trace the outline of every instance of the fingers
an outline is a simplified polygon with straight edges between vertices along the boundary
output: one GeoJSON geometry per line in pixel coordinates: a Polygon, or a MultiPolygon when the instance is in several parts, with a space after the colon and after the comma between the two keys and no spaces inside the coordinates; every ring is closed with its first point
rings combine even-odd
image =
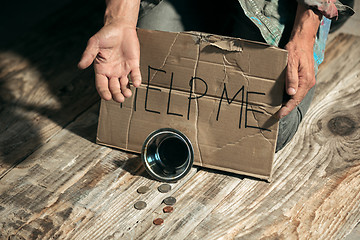
{"type": "MultiPolygon", "coordinates": [[[[120,77],[120,81],[118,78],[110,78],[109,84],[109,88],[114,100],[118,102],[122,102],[127,98],[128,98],[132,96],[132,92],[130,88],[129,80],[127,75],[123,75],[125,76],[120,77]]],[[[139,87],[141,84],[141,75],[139,67],[135,67],[131,72],[130,75],[132,82],[135,87],[139,87]]]]}
{"type": "Polygon", "coordinates": [[[112,99],[117,102],[124,102],[125,98],[131,97],[132,95],[128,79],[127,77],[124,77],[119,80],[117,77],[113,77],[109,79],[104,75],[100,74],[96,74],[96,83],[95,81],[96,88],[101,98],[102,98],[107,101],[112,99]]]}
{"type": "Polygon", "coordinates": [[[305,61],[300,61],[297,67],[288,66],[286,84],[286,89],[288,94],[290,98],[282,108],[278,111],[277,115],[279,119],[283,118],[287,115],[298,106],[305,97],[308,92],[315,84],[315,74],[312,70],[314,65],[305,61]],[[294,92],[292,92],[291,88],[294,88],[294,92]]]}
{"type": "Polygon", "coordinates": [[[299,63],[297,62],[299,61],[294,58],[289,56],[288,64],[287,68],[286,77],[286,91],[288,95],[292,96],[296,94],[298,90],[298,85],[299,81],[298,70],[299,63]]]}
{"type": "Polygon", "coordinates": [[[121,91],[119,79],[116,77],[111,77],[109,81],[109,89],[112,95],[113,100],[117,101],[118,102],[124,102],[125,99],[124,96],[121,91]]]}
{"type": "Polygon", "coordinates": [[[122,93],[125,98],[131,97],[132,93],[130,89],[129,81],[127,76],[125,76],[120,79],[120,88],[122,93]]]}
{"type": "Polygon", "coordinates": [[[130,75],[132,82],[133,86],[135,87],[139,87],[141,84],[141,73],[139,67],[134,67],[136,68],[133,68],[130,74],[130,75]]]}
{"type": "Polygon", "coordinates": [[[90,38],[87,44],[87,46],[85,50],[79,63],[78,62],[78,66],[80,69],[84,69],[88,67],[89,67],[96,57],[98,53],[99,49],[98,48],[98,40],[97,42],[96,38],[93,37],[91,38],[90,38]]]}
{"type": "Polygon", "coordinates": [[[294,109],[299,105],[306,95],[309,89],[306,87],[299,87],[297,93],[290,98],[284,106],[279,110],[277,114],[279,119],[280,119],[286,116],[287,115],[294,109]]]}
{"type": "Polygon", "coordinates": [[[98,92],[101,98],[102,98],[105,100],[111,100],[111,94],[109,90],[109,83],[108,78],[104,75],[100,74],[96,74],[95,77],[95,85],[98,92]]]}

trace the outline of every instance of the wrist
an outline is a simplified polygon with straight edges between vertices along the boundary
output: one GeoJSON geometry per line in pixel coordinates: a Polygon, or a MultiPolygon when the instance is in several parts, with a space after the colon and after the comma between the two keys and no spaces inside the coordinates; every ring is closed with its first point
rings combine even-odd
{"type": "Polygon", "coordinates": [[[123,25],[131,27],[136,28],[140,3],[140,0],[108,0],[106,1],[107,5],[104,17],[104,25],[107,25],[115,23],[121,23],[121,25],[123,25]]]}
{"type": "Polygon", "coordinates": [[[136,25],[132,24],[134,23],[132,22],[127,19],[126,19],[119,17],[109,17],[105,16],[104,19],[104,26],[106,26],[110,25],[114,26],[119,29],[132,29],[136,30],[136,25]]]}
{"type": "Polygon", "coordinates": [[[298,4],[298,6],[294,25],[292,33],[290,39],[290,41],[301,41],[305,43],[307,43],[312,46],[315,42],[316,35],[319,27],[322,16],[319,12],[314,12],[313,10],[306,7],[300,4],[298,4]]]}

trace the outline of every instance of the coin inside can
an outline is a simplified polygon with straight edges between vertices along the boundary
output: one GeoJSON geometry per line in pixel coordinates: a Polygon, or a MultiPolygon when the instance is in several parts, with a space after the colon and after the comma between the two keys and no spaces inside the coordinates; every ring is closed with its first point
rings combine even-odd
{"type": "Polygon", "coordinates": [[[138,193],[143,194],[144,194],[150,190],[150,188],[146,186],[142,186],[138,188],[137,191],[138,193]]]}
{"type": "Polygon", "coordinates": [[[146,202],[142,201],[139,201],[135,203],[134,206],[135,209],[140,210],[144,209],[147,205],[146,202]]]}
{"type": "Polygon", "coordinates": [[[163,212],[165,213],[169,213],[173,212],[173,207],[171,206],[167,206],[163,208],[163,212]]]}
{"type": "Polygon", "coordinates": [[[164,199],[163,202],[167,205],[174,205],[176,203],[176,199],[173,197],[168,197],[164,199]]]}
{"type": "Polygon", "coordinates": [[[162,184],[158,187],[158,191],[162,193],[166,193],[170,191],[171,189],[171,185],[167,184],[162,184]]]}
{"type": "Polygon", "coordinates": [[[156,225],[162,225],[164,222],[165,221],[161,218],[157,218],[152,222],[156,225]]]}

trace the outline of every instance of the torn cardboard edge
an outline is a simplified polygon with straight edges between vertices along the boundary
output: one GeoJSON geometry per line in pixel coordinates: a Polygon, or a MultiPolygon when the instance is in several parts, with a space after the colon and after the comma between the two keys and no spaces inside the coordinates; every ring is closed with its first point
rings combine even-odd
{"type": "MultiPolygon", "coordinates": [[[[209,42],[210,44],[219,48],[222,50],[229,51],[233,51],[240,52],[244,49],[241,46],[240,42],[244,42],[253,43],[257,45],[262,45],[268,47],[273,48],[287,52],[287,51],[278,47],[267,44],[268,43],[254,41],[241,38],[239,38],[214,34],[202,32],[192,31],[186,31],[182,32],[170,32],[168,33],[183,34],[188,34],[192,35],[196,37],[196,41],[198,42],[197,38],[201,41],[209,42]]],[[[144,31],[161,32],[163,31],[155,30],[150,30],[137,28],[138,31],[144,31]]]]}
{"type": "Polygon", "coordinates": [[[271,177],[279,122],[271,116],[281,107],[284,81],[284,73],[287,62],[287,51],[261,43],[234,38],[194,32],[174,33],[137,29],[141,48],[141,71],[143,78],[141,87],[133,90],[133,96],[123,104],[102,101],[99,118],[98,133],[96,143],[117,148],[134,153],[140,153],[143,142],[150,133],[160,128],[173,128],[182,132],[189,138],[194,147],[194,165],[250,176],[270,181],[271,177]],[[248,78],[238,78],[245,74],[253,75],[255,80],[248,78]],[[249,101],[248,95],[254,98],[249,101]]]}

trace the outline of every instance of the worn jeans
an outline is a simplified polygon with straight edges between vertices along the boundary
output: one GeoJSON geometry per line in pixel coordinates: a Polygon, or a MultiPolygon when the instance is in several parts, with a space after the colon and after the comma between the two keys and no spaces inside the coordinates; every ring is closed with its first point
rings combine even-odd
{"type": "MultiPolygon", "coordinates": [[[[146,29],[168,31],[172,32],[193,31],[198,31],[229,36],[241,38],[254,41],[265,42],[259,30],[248,18],[244,13],[240,5],[237,0],[223,0],[216,3],[211,3],[211,1],[199,0],[163,0],[159,3],[155,0],[142,1],[138,23],[138,27],[146,29]]],[[[279,121],[279,129],[276,148],[277,152],[284,147],[292,138],[295,134],[302,119],[309,107],[314,94],[314,86],[308,93],[301,103],[289,114],[279,121]]],[[[290,36],[289,32],[284,32],[283,35],[288,38],[290,36]]]]}

